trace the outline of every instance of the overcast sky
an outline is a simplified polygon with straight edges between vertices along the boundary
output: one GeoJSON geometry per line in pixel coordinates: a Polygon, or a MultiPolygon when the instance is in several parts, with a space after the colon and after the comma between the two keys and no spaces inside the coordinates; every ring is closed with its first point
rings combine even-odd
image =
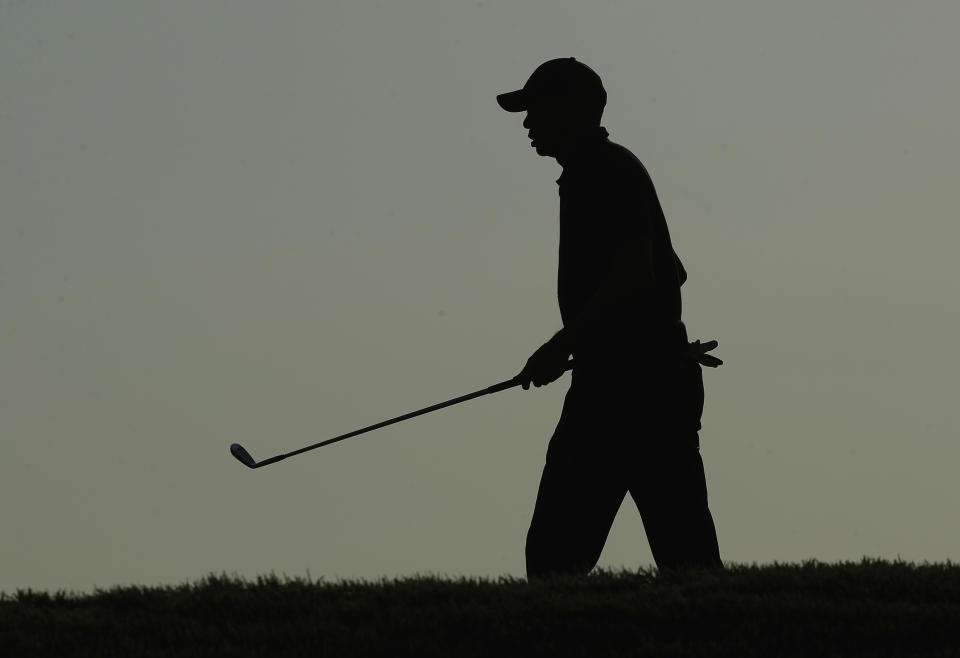
{"type": "MultiPolygon", "coordinates": [[[[721,550],[728,563],[862,558],[960,559],[957,392],[957,154],[960,149],[960,87],[956,84],[958,4],[950,1],[482,2],[0,0],[0,590],[178,583],[214,572],[368,578],[426,573],[489,576],[523,573],[523,545],[546,448],[569,378],[544,389],[502,392],[252,472],[231,459],[227,446],[237,440],[261,459],[507,379],[560,324],[555,298],[558,165],[530,150],[519,116],[498,110],[495,94],[516,88],[545,59],[573,55],[600,73],[610,96],[604,126],[650,170],[690,281],[684,286],[685,319],[692,337],[719,340],[723,368],[705,371],[707,398],[701,442],[721,550]]],[[[600,565],[635,568],[652,564],[639,516],[628,498],[613,528],[600,565]]]]}

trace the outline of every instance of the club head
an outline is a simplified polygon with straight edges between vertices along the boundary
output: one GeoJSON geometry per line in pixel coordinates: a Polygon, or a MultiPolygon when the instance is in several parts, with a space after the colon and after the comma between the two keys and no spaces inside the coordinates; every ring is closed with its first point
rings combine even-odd
{"type": "Polygon", "coordinates": [[[236,459],[249,468],[256,468],[257,464],[250,454],[238,443],[233,443],[230,447],[230,452],[236,459]]]}

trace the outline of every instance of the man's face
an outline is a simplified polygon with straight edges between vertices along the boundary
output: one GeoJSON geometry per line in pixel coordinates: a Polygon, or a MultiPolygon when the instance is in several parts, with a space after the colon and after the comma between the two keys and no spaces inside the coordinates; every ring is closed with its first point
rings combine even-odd
{"type": "Polygon", "coordinates": [[[570,122],[558,111],[545,108],[536,108],[532,107],[527,110],[523,125],[528,131],[528,135],[531,141],[531,145],[539,155],[547,157],[557,157],[564,149],[565,144],[569,141],[570,131],[570,122]]]}

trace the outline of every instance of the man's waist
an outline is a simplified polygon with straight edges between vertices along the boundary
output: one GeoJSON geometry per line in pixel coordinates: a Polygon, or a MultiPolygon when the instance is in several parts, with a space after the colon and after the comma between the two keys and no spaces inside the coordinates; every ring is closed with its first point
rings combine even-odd
{"type": "Polygon", "coordinates": [[[680,321],[644,322],[623,321],[610,324],[597,324],[584,327],[572,342],[571,348],[575,356],[579,353],[583,354],[626,350],[630,352],[654,352],[662,354],[686,352],[688,340],[685,325],[680,321]]]}

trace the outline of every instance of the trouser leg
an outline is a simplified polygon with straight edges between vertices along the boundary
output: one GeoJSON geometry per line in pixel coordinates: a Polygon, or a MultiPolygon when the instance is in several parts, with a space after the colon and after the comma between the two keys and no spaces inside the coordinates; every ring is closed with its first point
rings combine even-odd
{"type": "Polygon", "coordinates": [[[586,574],[597,564],[611,526],[627,491],[627,480],[613,467],[617,462],[609,450],[602,447],[606,428],[602,420],[606,415],[592,395],[588,395],[575,383],[568,392],[560,419],[549,446],[526,544],[526,563],[528,578],[557,573],[586,574]]]}
{"type": "Polygon", "coordinates": [[[553,442],[550,448],[540,483],[536,504],[526,543],[526,567],[528,577],[532,578],[561,573],[572,574],[586,574],[597,564],[611,526],[626,493],[626,484],[618,478],[611,477],[609,460],[576,446],[553,442]]]}
{"type": "Polygon", "coordinates": [[[698,369],[691,371],[689,391],[639,391],[600,380],[574,379],[549,448],[526,545],[527,573],[532,577],[553,573],[587,573],[596,565],[624,495],[628,488],[641,514],[654,558],[660,568],[695,566],[722,567],[714,524],[707,502],[706,482],[696,430],[702,405],[702,383],[698,369]]]}
{"type": "Polygon", "coordinates": [[[703,463],[694,435],[683,440],[676,440],[643,456],[643,467],[635,470],[636,476],[631,479],[630,492],[640,512],[653,556],[659,568],[700,567],[722,567],[715,527],[708,505],[706,484],[703,463]]]}

